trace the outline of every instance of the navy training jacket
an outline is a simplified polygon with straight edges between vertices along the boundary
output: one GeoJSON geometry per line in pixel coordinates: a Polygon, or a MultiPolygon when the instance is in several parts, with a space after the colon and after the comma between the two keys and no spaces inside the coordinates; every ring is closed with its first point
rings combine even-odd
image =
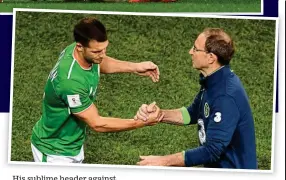
{"type": "Polygon", "coordinates": [[[198,124],[198,132],[200,144],[199,148],[191,149],[185,151],[185,166],[192,166],[203,164],[205,167],[216,168],[226,168],[249,169],[257,169],[257,163],[254,122],[250,106],[247,95],[238,77],[231,70],[229,64],[221,68],[209,76],[204,77],[200,74],[200,79],[201,89],[194,101],[187,109],[191,118],[190,124],[198,124]]]}

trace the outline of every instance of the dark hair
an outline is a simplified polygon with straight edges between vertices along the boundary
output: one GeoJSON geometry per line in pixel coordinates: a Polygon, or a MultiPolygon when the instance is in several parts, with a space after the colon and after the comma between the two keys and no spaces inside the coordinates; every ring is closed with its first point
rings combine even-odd
{"type": "Polygon", "coordinates": [[[93,17],[86,17],[88,18],[84,18],[77,23],[74,28],[73,35],[74,33],[74,40],[77,42],[81,43],[83,46],[88,47],[90,39],[91,40],[95,40],[99,42],[103,42],[107,40],[107,35],[106,30],[103,24],[95,18],[93,17]]]}
{"type": "Polygon", "coordinates": [[[203,31],[203,32],[206,36],[205,50],[216,55],[218,59],[218,62],[222,65],[227,65],[231,62],[230,61],[232,58],[235,51],[234,44],[231,38],[223,29],[217,28],[208,28],[203,31]]]}

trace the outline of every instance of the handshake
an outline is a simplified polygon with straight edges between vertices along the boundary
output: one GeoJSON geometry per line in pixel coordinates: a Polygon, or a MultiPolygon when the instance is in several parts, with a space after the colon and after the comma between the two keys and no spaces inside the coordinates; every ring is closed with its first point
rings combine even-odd
{"type": "Polygon", "coordinates": [[[144,104],[143,103],[137,112],[138,113],[134,116],[134,120],[139,120],[143,121],[145,125],[150,125],[148,126],[154,125],[161,121],[163,119],[164,115],[164,114],[160,108],[156,105],[156,102],[152,102],[154,103],[148,104],[150,105],[144,104]]]}

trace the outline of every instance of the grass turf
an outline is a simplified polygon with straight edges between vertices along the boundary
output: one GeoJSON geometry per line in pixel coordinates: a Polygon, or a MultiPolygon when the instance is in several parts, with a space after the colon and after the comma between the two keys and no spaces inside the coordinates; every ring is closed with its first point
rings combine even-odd
{"type": "MultiPolygon", "coordinates": [[[[232,62],[232,68],[241,79],[249,96],[255,122],[258,161],[259,169],[270,169],[271,159],[272,118],[273,96],[273,89],[275,30],[275,21],[198,18],[156,17],[109,15],[96,15],[107,27],[110,44],[108,48],[108,55],[119,59],[136,61],[150,60],[159,65],[161,75],[159,83],[152,83],[150,79],[130,74],[122,74],[102,75],[97,96],[96,104],[101,115],[126,118],[132,118],[140,105],[154,101],[163,109],[178,108],[189,105],[199,89],[198,78],[198,72],[192,68],[191,58],[188,52],[197,36],[205,27],[218,27],[223,28],[230,33],[236,44],[237,51],[232,62]]],[[[87,14],[69,14],[17,12],[16,21],[14,85],[13,107],[12,142],[11,161],[32,161],[32,156],[30,148],[30,136],[34,125],[41,115],[41,103],[44,85],[49,72],[54,65],[60,52],[73,41],[71,32],[74,24],[87,14]]],[[[89,131],[85,145],[85,163],[100,164],[117,164],[134,165],[138,160],[140,155],[162,155],[179,152],[189,148],[198,147],[197,126],[179,126],[163,124],[126,132],[114,133],[100,133],[89,131]]]]}
{"type": "Polygon", "coordinates": [[[108,11],[116,11],[139,12],[241,12],[239,13],[248,12],[255,12],[259,13],[261,10],[260,0],[217,0],[213,1],[205,0],[178,0],[177,2],[169,3],[136,3],[118,2],[114,3],[82,2],[71,2],[67,3],[60,0],[55,0],[51,1],[47,0],[45,1],[19,0],[4,0],[4,3],[0,3],[0,12],[12,12],[14,8],[30,8],[57,9],[80,10],[108,11]]]}

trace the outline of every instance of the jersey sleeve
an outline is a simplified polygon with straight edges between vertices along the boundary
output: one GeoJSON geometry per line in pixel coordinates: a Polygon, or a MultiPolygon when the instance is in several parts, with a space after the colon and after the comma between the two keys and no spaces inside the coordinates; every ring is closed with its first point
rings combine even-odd
{"type": "Polygon", "coordinates": [[[93,103],[89,97],[89,93],[88,88],[84,84],[74,80],[68,79],[67,80],[61,81],[57,86],[57,91],[59,96],[70,109],[72,113],[78,113],[85,110],[86,109],[93,103]]]}
{"type": "Polygon", "coordinates": [[[223,96],[216,99],[211,107],[211,113],[209,117],[209,124],[207,125],[206,136],[206,140],[204,144],[198,148],[192,149],[185,151],[185,166],[192,166],[211,163],[218,161],[226,149],[229,144],[231,140],[238,123],[240,117],[238,108],[234,100],[230,97],[226,96],[223,96]]]}
{"type": "Polygon", "coordinates": [[[198,119],[199,111],[199,107],[201,100],[202,91],[199,91],[201,92],[197,94],[192,104],[188,107],[187,108],[188,113],[190,117],[190,124],[196,124],[198,119]]]}

